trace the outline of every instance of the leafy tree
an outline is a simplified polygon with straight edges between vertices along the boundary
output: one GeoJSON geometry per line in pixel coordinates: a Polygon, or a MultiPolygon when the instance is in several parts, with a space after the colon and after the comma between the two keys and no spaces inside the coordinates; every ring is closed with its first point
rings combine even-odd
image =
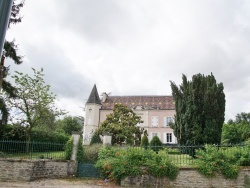
{"type": "Polygon", "coordinates": [[[222,143],[227,144],[235,144],[248,141],[249,139],[250,141],[250,113],[247,113],[243,112],[241,113],[236,115],[236,116],[235,120],[230,119],[227,123],[223,125],[222,134],[222,143]]]}
{"type": "Polygon", "coordinates": [[[21,126],[25,128],[25,136],[27,141],[30,141],[30,137],[31,131],[34,127],[39,126],[39,123],[44,119],[48,118],[49,113],[44,113],[44,109],[47,109],[56,116],[63,114],[63,111],[57,109],[54,105],[55,95],[52,93],[50,93],[50,86],[45,84],[43,77],[43,69],[37,71],[33,68],[34,74],[33,78],[26,74],[25,76],[22,72],[18,72],[12,77],[15,79],[16,89],[17,87],[16,94],[17,98],[7,98],[7,104],[12,110],[14,114],[12,120],[17,122],[21,126]]]}
{"type": "Polygon", "coordinates": [[[143,134],[143,129],[137,126],[138,123],[142,123],[141,117],[137,115],[130,109],[128,107],[121,104],[115,104],[113,111],[113,113],[109,114],[106,119],[97,130],[97,133],[102,135],[107,134],[111,134],[112,136],[112,145],[116,144],[120,145],[125,142],[127,143],[131,143],[140,141],[141,137],[142,132],[143,134]]]}
{"type": "Polygon", "coordinates": [[[216,80],[212,73],[210,75],[206,76],[199,74],[193,76],[191,81],[188,81],[185,75],[182,76],[182,84],[178,87],[175,83],[171,81],[172,94],[174,98],[176,111],[175,120],[170,126],[174,129],[174,133],[178,140],[178,143],[182,145],[190,145],[194,144],[198,145],[208,143],[214,144],[215,143],[220,143],[221,139],[222,126],[224,122],[225,104],[225,99],[224,88],[222,83],[217,84],[216,80]]]}
{"type": "Polygon", "coordinates": [[[66,134],[71,135],[73,131],[78,132],[82,131],[83,125],[82,127],[81,120],[80,121],[78,117],[77,117],[67,116],[65,117],[61,120],[57,120],[56,125],[57,129],[59,129],[63,130],[66,134]]]}

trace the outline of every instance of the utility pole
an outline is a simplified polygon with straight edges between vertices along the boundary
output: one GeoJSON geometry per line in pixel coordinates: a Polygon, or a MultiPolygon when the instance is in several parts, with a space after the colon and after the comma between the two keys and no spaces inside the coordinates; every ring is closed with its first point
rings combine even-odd
{"type": "Polygon", "coordinates": [[[10,14],[11,13],[11,9],[13,2],[13,0],[0,0],[0,55],[1,59],[0,70],[0,92],[2,88],[3,71],[4,67],[4,54],[2,54],[3,50],[3,48],[5,40],[6,31],[8,26],[10,14]]]}

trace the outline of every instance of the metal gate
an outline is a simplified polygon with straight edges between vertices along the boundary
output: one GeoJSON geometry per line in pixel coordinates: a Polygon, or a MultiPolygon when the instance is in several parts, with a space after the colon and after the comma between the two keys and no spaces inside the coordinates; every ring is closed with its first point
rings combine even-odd
{"type": "Polygon", "coordinates": [[[98,178],[100,177],[100,173],[98,169],[94,167],[94,164],[86,163],[78,163],[78,167],[77,174],[78,177],[89,177],[98,178]]]}

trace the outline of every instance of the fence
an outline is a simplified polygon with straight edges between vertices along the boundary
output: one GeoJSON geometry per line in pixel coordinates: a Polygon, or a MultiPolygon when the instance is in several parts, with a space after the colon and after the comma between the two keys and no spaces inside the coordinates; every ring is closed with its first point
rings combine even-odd
{"type": "MultiPolygon", "coordinates": [[[[162,146],[158,146],[138,147],[119,147],[116,149],[121,149],[126,152],[133,149],[134,150],[152,150],[156,152],[160,152],[158,151],[163,150],[169,155],[167,155],[173,164],[174,164],[180,167],[195,167],[197,164],[197,152],[198,150],[202,150],[206,151],[205,146],[189,146],[169,145],[166,145],[162,146]]],[[[250,153],[250,145],[212,145],[216,150],[220,150],[221,151],[228,156],[230,156],[233,158],[239,157],[245,151],[249,151],[250,153]]]]}
{"type": "Polygon", "coordinates": [[[1,140],[0,143],[0,157],[5,158],[13,158],[34,159],[64,159],[65,157],[65,153],[64,148],[65,144],[59,143],[38,142],[15,141],[6,140],[1,140]]]}

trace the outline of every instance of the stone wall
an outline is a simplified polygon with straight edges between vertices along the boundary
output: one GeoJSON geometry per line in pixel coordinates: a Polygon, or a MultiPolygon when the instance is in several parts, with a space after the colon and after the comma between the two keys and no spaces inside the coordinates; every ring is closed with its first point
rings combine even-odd
{"type": "Polygon", "coordinates": [[[181,168],[177,177],[174,181],[172,181],[167,178],[156,178],[149,175],[144,175],[135,177],[129,176],[131,177],[127,177],[121,181],[121,186],[126,187],[155,187],[164,188],[179,187],[184,188],[182,187],[189,188],[236,188],[234,187],[241,188],[250,187],[250,167],[246,168],[242,168],[237,179],[233,180],[229,179],[226,179],[220,174],[213,178],[207,178],[196,171],[198,170],[191,168],[181,168]]]}
{"type": "Polygon", "coordinates": [[[36,160],[32,160],[10,159],[0,159],[0,181],[30,181],[41,178],[61,178],[68,177],[74,175],[76,175],[77,171],[77,164],[75,161],[55,160],[42,159],[36,160]]]}

